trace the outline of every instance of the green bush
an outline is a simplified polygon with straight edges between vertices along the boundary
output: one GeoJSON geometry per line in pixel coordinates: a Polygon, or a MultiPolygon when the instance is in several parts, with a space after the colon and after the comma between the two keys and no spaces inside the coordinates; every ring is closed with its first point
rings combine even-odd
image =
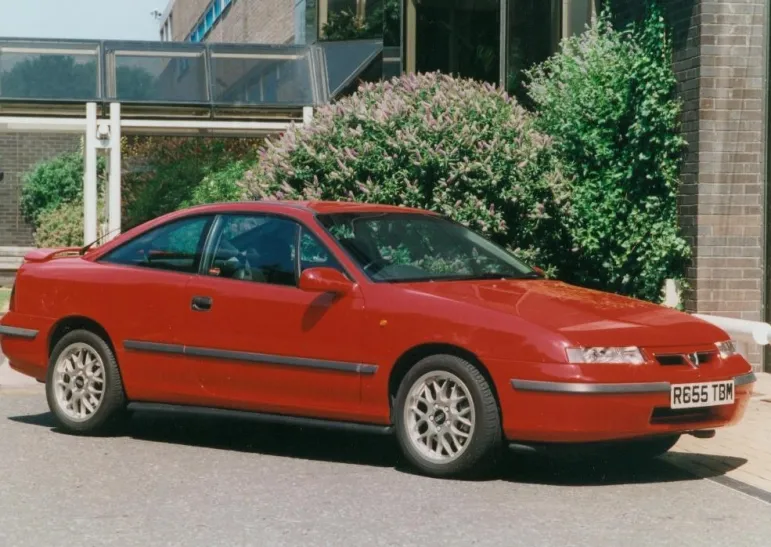
{"type": "Polygon", "coordinates": [[[561,219],[566,213],[566,186],[553,158],[551,139],[534,129],[532,116],[504,92],[489,85],[438,74],[406,75],[392,81],[364,85],[353,95],[318,110],[310,128],[295,127],[276,140],[267,143],[256,166],[244,175],[243,184],[252,198],[353,200],[420,207],[441,212],[505,245],[524,258],[553,267],[567,245],[561,219]]]}
{"type": "MultiPolygon", "coordinates": [[[[81,200],[63,203],[54,209],[42,212],[39,216],[37,227],[34,234],[35,246],[42,248],[50,248],[79,246],[83,244],[84,228],[84,206],[81,200]]],[[[99,223],[104,223],[103,204],[99,203],[99,223]]]]}
{"type": "Polygon", "coordinates": [[[202,204],[221,202],[236,201],[240,199],[243,194],[243,190],[239,182],[248,168],[248,162],[245,160],[238,160],[226,165],[222,170],[216,170],[206,175],[201,183],[194,188],[191,198],[182,204],[183,208],[202,204]]]}
{"type": "MultiPolygon", "coordinates": [[[[176,210],[190,203],[199,203],[207,197],[207,192],[224,191],[222,180],[209,181],[207,189],[196,190],[208,174],[231,171],[234,163],[256,157],[257,145],[263,141],[252,139],[172,138],[147,137],[134,140],[127,145],[124,154],[126,165],[126,173],[123,178],[122,195],[124,206],[124,223],[126,227],[132,227],[163,214],[176,210]]],[[[230,199],[232,192],[222,199],[230,199]]],[[[218,201],[221,194],[215,194],[218,201]]]]}
{"type": "Polygon", "coordinates": [[[570,190],[572,214],[566,218],[574,247],[570,262],[561,268],[564,277],[574,282],[651,300],[658,300],[665,278],[682,279],[689,256],[688,243],[678,234],[677,215],[678,176],[685,142],[679,133],[680,104],[676,97],[676,82],[672,67],[672,48],[662,16],[654,4],[642,25],[621,30],[613,29],[605,12],[585,34],[563,41],[560,52],[530,72],[529,93],[538,111],[537,127],[552,136],[566,173],[572,181],[570,190]]]}
{"type": "MultiPolygon", "coordinates": [[[[21,211],[26,220],[34,225],[38,224],[38,218],[42,213],[56,209],[60,204],[67,203],[77,200],[82,200],[84,179],[84,159],[82,151],[64,154],[39,164],[30,172],[24,176],[21,197],[21,211]]],[[[97,162],[98,176],[98,184],[102,187],[106,164],[104,159],[100,157],[97,162]]]]}

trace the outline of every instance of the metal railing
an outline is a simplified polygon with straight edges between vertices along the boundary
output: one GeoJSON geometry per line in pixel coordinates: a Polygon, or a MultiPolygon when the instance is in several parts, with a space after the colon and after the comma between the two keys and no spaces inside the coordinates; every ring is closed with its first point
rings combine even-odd
{"type": "Polygon", "coordinates": [[[383,46],[380,40],[320,43],[308,45],[219,44],[215,43],[99,41],[0,38],[0,111],[14,112],[25,106],[81,108],[85,103],[94,102],[104,107],[110,103],[122,103],[125,112],[130,113],[132,109],[184,109],[202,116],[215,116],[218,111],[232,109],[295,109],[327,103],[354,81],[374,62],[382,62],[383,46]]]}

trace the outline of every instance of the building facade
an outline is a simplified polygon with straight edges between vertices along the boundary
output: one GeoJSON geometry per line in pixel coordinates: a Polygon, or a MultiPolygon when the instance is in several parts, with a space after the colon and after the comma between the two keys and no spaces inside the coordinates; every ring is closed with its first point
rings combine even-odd
{"type": "Polygon", "coordinates": [[[404,72],[442,71],[502,84],[508,87],[516,86],[522,70],[546,58],[555,51],[562,37],[581,32],[600,7],[600,0],[171,0],[161,20],[161,39],[169,35],[170,20],[174,40],[191,42],[286,43],[305,44],[320,41],[347,41],[361,39],[380,39],[384,45],[383,76],[388,77],[404,72]]]}

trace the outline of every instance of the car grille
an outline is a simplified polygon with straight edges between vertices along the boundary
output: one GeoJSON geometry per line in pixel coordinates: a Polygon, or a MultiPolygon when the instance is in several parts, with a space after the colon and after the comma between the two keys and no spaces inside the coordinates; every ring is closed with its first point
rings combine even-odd
{"type": "Polygon", "coordinates": [[[679,353],[657,354],[655,356],[656,361],[663,366],[701,366],[712,362],[717,356],[717,351],[700,351],[691,354],[685,353],[679,353]]]}
{"type": "Polygon", "coordinates": [[[673,409],[666,407],[656,407],[653,411],[650,421],[651,424],[686,424],[710,421],[716,418],[715,409],[711,407],[688,409],[673,409]]]}

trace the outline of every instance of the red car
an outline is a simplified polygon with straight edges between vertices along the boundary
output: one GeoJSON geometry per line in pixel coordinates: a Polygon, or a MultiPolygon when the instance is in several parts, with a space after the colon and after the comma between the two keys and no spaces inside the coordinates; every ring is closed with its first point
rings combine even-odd
{"type": "Polygon", "coordinates": [[[710,437],[714,429],[740,420],[756,378],[725,332],[692,316],[652,304],[547,280],[503,249],[465,227],[426,211],[364,204],[317,202],[253,202],[203,206],[172,213],[133,229],[99,248],[32,251],[18,273],[9,311],[0,322],[0,342],[12,368],[45,383],[49,407],[65,430],[86,433],[100,431],[134,408],[194,408],[249,413],[258,419],[394,433],[407,458],[426,475],[447,476],[483,469],[505,445],[560,446],[591,443],[615,454],[651,457],[667,451],[684,432],[710,437]]]}

